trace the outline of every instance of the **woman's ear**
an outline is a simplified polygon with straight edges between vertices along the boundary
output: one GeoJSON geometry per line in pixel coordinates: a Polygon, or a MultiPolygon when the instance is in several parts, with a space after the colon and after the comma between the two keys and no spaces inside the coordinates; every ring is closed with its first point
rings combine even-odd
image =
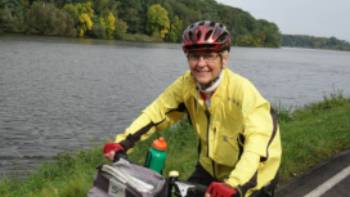
{"type": "Polygon", "coordinates": [[[226,50],[221,53],[223,67],[226,67],[228,65],[229,57],[229,51],[226,50]]]}

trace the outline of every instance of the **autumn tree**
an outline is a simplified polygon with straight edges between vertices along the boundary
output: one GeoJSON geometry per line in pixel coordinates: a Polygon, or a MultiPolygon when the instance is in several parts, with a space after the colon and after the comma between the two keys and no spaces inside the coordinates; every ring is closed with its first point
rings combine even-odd
{"type": "Polygon", "coordinates": [[[79,37],[84,37],[87,31],[91,31],[94,23],[93,24],[94,11],[91,2],[88,2],[84,3],[79,3],[73,4],[69,3],[64,6],[64,10],[69,13],[75,22],[75,25],[78,32],[79,37]]]}
{"type": "Polygon", "coordinates": [[[114,32],[116,29],[116,19],[112,12],[110,12],[108,13],[98,17],[98,26],[100,31],[100,35],[97,37],[101,37],[107,39],[113,39],[114,37],[114,32]]]}
{"type": "Polygon", "coordinates": [[[160,37],[163,40],[168,33],[170,28],[170,23],[167,10],[164,8],[159,4],[155,4],[151,6],[150,6],[147,13],[147,23],[146,28],[149,34],[156,37],[160,37]]]}

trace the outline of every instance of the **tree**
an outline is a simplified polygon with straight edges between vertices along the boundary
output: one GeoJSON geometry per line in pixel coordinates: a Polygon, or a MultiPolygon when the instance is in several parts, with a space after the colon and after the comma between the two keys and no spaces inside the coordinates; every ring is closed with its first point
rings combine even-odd
{"type": "Polygon", "coordinates": [[[156,37],[161,37],[159,38],[164,39],[170,28],[170,24],[168,16],[167,10],[164,8],[159,4],[155,4],[151,6],[150,6],[147,13],[147,23],[146,28],[149,34],[156,37]]]}
{"type": "Polygon", "coordinates": [[[27,26],[25,22],[25,16],[26,12],[25,1],[23,1],[23,3],[18,0],[12,0],[14,1],[6,0],[0,0],[0,31],[9,32],[23,32],[26,30],[27,26]]]}
{"type": "Polygon", "coordinates": [[[177,16],[176,17],[175,15],[174,20],[170,27],[170,31],[168,35],[168,40],[172,42],[177,42],[181,41],[182,34],[183,28],[183,23],[181,19],[177,16]]]}
{"type": "Polygon", "coordinates": [[[254,38],[251,34],[247,34],[239,36],[237,38],[237,45],[242,46],[255,46],[256,44],[256,42],[254,38]]]}
{"type": "Polygon", "coordinates": [[[117,24],[118,16],[118,2],[117,2],[113,0],[94,0],[94,6],[95,14],[98,15],[94,17],[94,24],[92,32],[92,35],[98,38],[111,39],[115,38],[115,32],[117,24]]]}
{"type": "Polygon", "coordinates": [[[168,3],[167,8],[172,8],[172,15],[177,16],[183,21],[183,25],[186,26],[187,26],[194,22],[194,21],[198,21],[201,17],[201,11],[194,7],[189,7],[186,3],[191,2],[187,0],[169,0],[167,1],[168,3]]]}
{"type": "Polygon", "coordinates": [[[79,22],[80,22],[78,27],[79,37],[84,37],[85,33],[89,30],[92,30],[93,24],[93,22],[90,16],[86,13],[81,13],[83,14],[80,14],[79,18],[79,22]]]}
{"type": "Polygon", "coordinates": [[[99,16],[98,19],[98,23],[95,23],[93,32],[97,37],[107,39],[113,39],[114,37],[114,32],[116,28],[116,19],[112,13],[110,12],[104,16],[99,16]]]}
{"type": "Polygon", "coordinates": [[[118,2],[117,2],[113,0],[95,0],[94,2],[94,6],[95,14],[101,16],[101,15],[105,15],[109,13],[110,11],[115,16],[117,16],[118,10],[117,12],[118,6],[118,2]]]}
{"type": "Polygon", "coordinates": [[[281,35],[277,26],[273,23],[271,23],[265,20],[259,19],[261,20],[257,20],[257,28],[256,28],[254,33],[257,38],[261,41],[261,46],[268,47],[279,47],[281,43],[281,35]]]}
{"type": "Polygon", "coordinates": [[[26,21],[28,25],[28,32],[36,34],[49,35],[71,36],[75,36],[75,30],[73,25],[73,21],[65,11],[56,8],[54,4],[37,1],[32,4],[27,14],[26,21]]]}
{"type": "Polygon", "coordinates": [[[118,8],[119,18],[120,18],[128,24],[128,32],[133,33],[146,33],[145,31],[146,17],[147,6],[145,3],[146,0],[117,0],[119,4],[118,8]]]}
{"type": "Polygon", "coordinates": [[[116,23],[116,31],[115,29],[114,37],[117,39],[122,39],[126,33],[128,28],[128,27],[127,23],[122,20],[123,19],[118,19],[116,23]]]}
{"type": "Polygon", "coordinates": [[[93,24],[94,11],[92,7],[92,3],[90,2],[85,2],[87,3],[66,4],[64,7],[64,11],[65,9],[67,13],[69,13],[72,18],[73,18],[74,24],[78,32],[79,37],[84,37],[86,33],[86,32],[91,31],[93,27],[94,22],[93,24]]]}
{"type": "MultiPolygon", "coordinates": [[[[225,24],[228,30],[232,35],[232,44],[253,46],[272,47],[276,47],[280,46],[281,40],[281,35],[277,26],[273,23],[263,20],[257,20],[246,11],[236,8],[218,3],[214,0],[197,0],[193,1],[185,0],[0,0],[0,30],[7,32],[21,32],[38,33],[54,35],[61,35],[65,26],[73,31],[66,31],[65,35],[72,35],[66,32],[76,32],[75,35],[110,39],[113,38],[133,40],[164,40],[174,42],[180,41],[183,28],[199,20],[213,20],[225,24]],[[49,13],[43,5],[38,13],[30,12],[31,16],[41,15],[46,17],[35,17],[35,20],[30,18],[27,13],[32,9],[32,5],[40,2],[44,5],[52,5],[56,8],[51,7],[49,13]],[[33,21],[36,21],[42,25],[37,24],[33,21]]],[[[309,46],[316,47],[330,45],[336,48],[342,48],[338,41],[332,39],[328,41],[322,39],[318,39],[311,42],[309,40],[305,41],[309,46]]],[[[296,42],[301,42],[299,38],[296,42]]]]}

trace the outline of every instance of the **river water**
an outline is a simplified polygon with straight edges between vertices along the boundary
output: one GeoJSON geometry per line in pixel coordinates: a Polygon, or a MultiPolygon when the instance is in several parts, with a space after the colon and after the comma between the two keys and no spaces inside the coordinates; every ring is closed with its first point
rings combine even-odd
{"type": "MultiPolygon", "coordinates": [[[[183,73],[186,68],[186,60],[179,44],[149,44],[43,37],[6,35],[0,37],[0,170],[0,176],[22,176],[39,164],[60,152],[77,150],[100,144],[108,138],[123,130],[149,102],[153,100],[165,87],[183,73]]],[[[350,96],[350,52],[288,48],[274,49],[250,48],[232,48],[229,66],[234,71],[249,78],[267,99],[276,105],[288,107],[300,106],[312,102],[322,100],[324,96],[341,91],[344,96],[350,96]]]]}

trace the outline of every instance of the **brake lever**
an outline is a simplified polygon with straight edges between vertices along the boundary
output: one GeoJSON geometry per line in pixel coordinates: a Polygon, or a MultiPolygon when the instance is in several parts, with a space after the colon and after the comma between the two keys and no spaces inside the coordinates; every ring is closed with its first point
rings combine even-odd
{"type": "Polygon", "coordinates": [[[181,196],[182,197],[186,197],[188,192],[190,189],[196,187],[193,185],[181,182],[176,182],[173,184],[175,184],[177,189],[181,196]]]}

